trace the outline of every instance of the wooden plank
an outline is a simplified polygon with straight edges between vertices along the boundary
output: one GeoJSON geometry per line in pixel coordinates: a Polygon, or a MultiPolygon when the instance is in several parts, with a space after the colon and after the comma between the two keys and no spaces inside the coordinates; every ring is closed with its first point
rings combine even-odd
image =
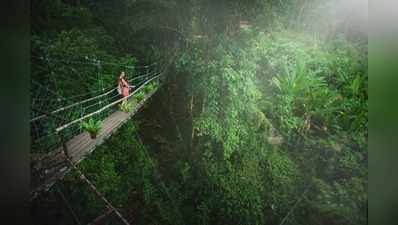
{"type": "Polygon", "coordinates": [[[87,132],[84,132],[77,137],[75,138],[80,140],[74,142],[73,145],[68,145],[68,152],[72,158],[73,159],[82,155],[82,150],[84,153],[86,148],[87,149],[95,145],[99,138],[100,139],[105,137],[103,136],[110,132],[110,129],[115,126],[113,125],[117,123],[126,118],[121,117],[119,113],[115,112],[105,119],[102,123],[103,128],[100,131],[97,136],[97,139],[91,139],[91,138],[87,132]]]}
{"type": "Polygon", "coordinates": [[[91,138],[88,133],[83,137],[81,138],[83,139],[80,143],[80,145],[76,145],[75,147],[70,150],[74,152],[70,154],[74,162],[79,161],[79,159],[83,156],[88,153],[90,153],[90,149],[92,149],[100,143],[102,143],[106,136],[111,133],[113,129],[117,126],[123,121],[127,119],[127,117],[122,114],[118,112],[115,112],[112,116],[108,117],[106,121],[103,122],[103,127],[99,133],[96,139],[91,139],[91,138]]]}

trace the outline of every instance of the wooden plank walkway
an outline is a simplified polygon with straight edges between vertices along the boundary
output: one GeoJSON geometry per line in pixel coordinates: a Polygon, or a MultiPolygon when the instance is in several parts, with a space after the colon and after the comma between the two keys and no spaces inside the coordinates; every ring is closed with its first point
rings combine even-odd
{"type": "MultiPolygon", "coordinates": [[[[112,134],[133,116],[158,89],[154,89],[151,93],[147,94],[143,100],[135,106],[135,108],[128,113],[117,111],[108,116],[107,118],[102,121],[102,128],[97,135],[97,139],[91,139],[88,132],[84,132],[67,141],[66,144],[68,150],[68,154],[71,160],[75,165],[79,163],[92,152],[93,152],[96,147],[100,145],[112,134]]],[[[37,155],[32,155],[31,178],[31,197],[34,198],[42,191],[47,191],[57,180],[61,179],[69,172],[70,168],[67,163],[65,154],[61,145],[59,148],[47,154],[37,155]]]]}

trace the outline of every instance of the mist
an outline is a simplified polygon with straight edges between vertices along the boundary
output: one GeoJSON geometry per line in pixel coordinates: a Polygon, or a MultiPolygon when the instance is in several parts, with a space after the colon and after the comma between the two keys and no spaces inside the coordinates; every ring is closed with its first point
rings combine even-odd
{"type": "Polygon", "coordinates": [[[329,38],[337,33],[342,33],[346,35],[350,38],[359,39],[366,39],[368,31],[368,0],[323,0],[321,1],[308,1],[304,3],[297,18],[293,20],[298,19],[297,25],[304,30],[315,33],[325,38],[329,38]]]}

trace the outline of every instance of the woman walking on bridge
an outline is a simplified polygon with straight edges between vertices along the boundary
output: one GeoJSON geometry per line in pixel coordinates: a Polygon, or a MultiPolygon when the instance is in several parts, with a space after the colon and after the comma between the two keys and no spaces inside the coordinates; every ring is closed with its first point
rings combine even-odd
{"type": "MultiPolygon", "coordinates": [[[[129,91],[130,87],[132,87],[133,88],[134,86],[130,86],[126,80],[124,79],[125,75],[125,73],[123,70],[119,76],[118,83],[118,93],[124,97],[127,97],[129,95],[129,91]]],[[[125,101],[128,99],[123,100],[125,101]]]]}

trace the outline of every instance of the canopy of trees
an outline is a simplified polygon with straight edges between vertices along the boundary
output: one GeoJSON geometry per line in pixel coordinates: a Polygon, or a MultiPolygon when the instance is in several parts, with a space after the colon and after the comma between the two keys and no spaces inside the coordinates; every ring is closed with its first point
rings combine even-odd
{"type": "MultiPolygon", "coordinates": [[[[367,224],[367,178],[368,92],[367,37],[356,22],[358,15],[339,16],[340,11],[333,4],[327,5],[318,0],[169,0],[38,0],[32,7],[32,78],[41,81],[63,97],[112,85],[121,67],[143,65],[166,56],[178,46],[177,56],[163,86],[151,99],[140,113],[125,125],[78,166],[96,186],[125,216],[133,224],[212,224],[273,224],[316,225],[321,224],[352,225],[367,224]],[[87,59],[116,63],[100,67],[101,77],[96,66],[74,64],[70,61],[87,59]]],[[[75,221],[57,193],[62,190],[81,222],[88,223],[105,211],[105,205],[78,178],[73,171],[49,191],[32,202],[32,214],[36,224],[71,224],[75,221]]],[[[111,216],[105,219],[104,224],[120,224],[116,217],[111,216]]],[[[136,69],[131,69],[128,73],[134,74],[136,69]]]]}

